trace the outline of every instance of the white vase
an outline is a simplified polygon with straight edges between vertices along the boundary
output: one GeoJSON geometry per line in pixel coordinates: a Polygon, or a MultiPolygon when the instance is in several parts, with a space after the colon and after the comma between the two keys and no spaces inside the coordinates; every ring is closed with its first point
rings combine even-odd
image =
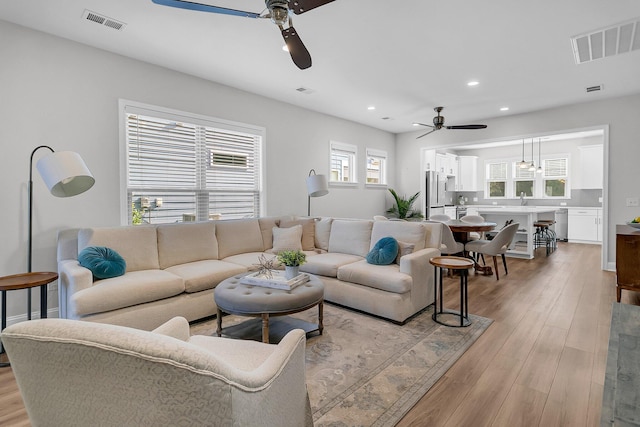
{"type": "Polygon", "coordinates": [[[285,266],[285,277],[288,281],[289,280],[295,277],[299,274],[299,266],[285,266]]]}

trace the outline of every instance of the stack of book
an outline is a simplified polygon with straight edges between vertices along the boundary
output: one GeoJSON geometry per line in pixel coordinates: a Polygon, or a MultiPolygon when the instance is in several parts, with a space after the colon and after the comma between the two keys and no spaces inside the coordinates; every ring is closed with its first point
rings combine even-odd
{"type": "Polygon", "coordinates": [[[245,276],[240,280],[243,284],[266,287],[275,289],[290,290],[310,280],[309,275],[304,273],[300,273],[295,277],[291,279],[285,279],[285,272],[280,270],[273,270],[269,276],[258,272],[252,273],[245,276]]]}

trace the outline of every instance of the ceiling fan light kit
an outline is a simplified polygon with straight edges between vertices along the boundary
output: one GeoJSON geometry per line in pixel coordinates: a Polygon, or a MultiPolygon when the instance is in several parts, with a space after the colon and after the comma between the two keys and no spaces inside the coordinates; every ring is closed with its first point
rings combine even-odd
{"type": "Polygon", "coordinates": [[[306,69],[312,66],[312,62],[310,54],[292,24],[292,13],[298,15],[314,9],[322,5],[335,1],[333,0],[265,0],[265,4],[268,12],[264,13],[256,13],[226,8],[182,0],[151,0],[155,4],[189,10],[252,18],[268,18],[279,27],[282,35],[292,59],[296,66],[301,69],[306,69]]]}
{"type": "Polygon", "coordinates": [[[419,125],[429,127],[433,129],[425,134],[421,135],[416,138],[417,139],[421,138],[443,128],[450,129],[483,129],[487,127],[487,125],[480,124],[460,125],[444,126],[445,117],[440,114],[445,107],[439,107],[435,107],[434,110],[438,114],[433,119],[433,125],[434,126],[417,122],[413,125],[419,125]]]}

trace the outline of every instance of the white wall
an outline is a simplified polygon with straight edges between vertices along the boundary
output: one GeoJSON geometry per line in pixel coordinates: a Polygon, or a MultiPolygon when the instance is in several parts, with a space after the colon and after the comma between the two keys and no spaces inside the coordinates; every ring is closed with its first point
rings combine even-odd
{"type": "MultiPolygon", "coordinates": [[[[27,188],[30,152],[38,145],[46,144],[57,150],[72,150],[81,154],[96,179],[96,185],[86,193],[67,199],[57,199],[48,193],[40,177],[34,171],[34,271],[56,271],[55,246],[57,229],[72,227],[119,225],[119,170],[118,98],[126,99],[265,127],[267,131],[266,148],[267,172],[266,177],[267,215],[306,214],[307,204],[305,180],[311,167],[319,173],[329,174],[329,139],[357,145],[360,153],[364,153],[367,146],[387,151],[390,167],[390,185],[394,185],[395,143],[393,134],[333,117],[313,112],[231,88],[0,21],[0,126],[2,197],[0,224],[0,276],[25,272],[27,247],[27,188]]],[[[365,189],[365,159],[360,155],[358,188],[341,189],[331,188],[329,195],[312,200],[312,214],[366,218],[385,212],[387,191],[378,189],[365,189]]],[[[25,291],[13,291],[8,294],[9,301],[8,316],[16,316],[26,312],[25,291]]],[[[49,307],[57,307],[57,294],[49,291],[49,307]]],[[[34,292],[34,309],[38,311],[38,292],[34,292]]],[[[44,149],[35,154],[35,161],[46,153],[44,149]]]]}
{"type": "MultiPolygon", "coordinates": [[[[417,131],[398,135],[396,151],[398,164],[396,180],[398,189],[407,193],[419,190],[419,171],[420,163],[415,153],[421,148],[434,148],[453,147],[464,143],[516,137],[529,137],[546,133],[558,133],[563,131],[609,125],[608,163],[605,168],[605,189],[603,194],[608,202],[605,214],[608,230],[603,247],[605,251],[605,260],[609,263],[615,262],[615,225],[620,224],[640,214],[640,209],[626,206],[626,197],[640,197],[640,187],[637,183],[640,179],[640,174],[637,163],[640,158],[640,93],[619,98],[598,100],[569,106],[518,115],[513,115],[480,121],[488,125],[487,129],[477,131],[453,130],[442,130],[416,141],[416,137],[425,131],[417,131]]],[[[607,157],[605,144],[605,162],[607,157]]]]}

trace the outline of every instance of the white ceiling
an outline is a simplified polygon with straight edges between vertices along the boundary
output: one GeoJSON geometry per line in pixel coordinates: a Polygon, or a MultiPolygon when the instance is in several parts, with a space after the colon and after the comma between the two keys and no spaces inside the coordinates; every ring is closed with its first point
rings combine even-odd
{"type": "MultiPolygon", "coordinates": [[[[480,2],[469,0],[434,1],[430,0],[338,0],[294,18],[294,25],[312,56],[313,66],[300,71],[281,48],[283,44],[278,28],[269,21],[183,10],[153,4],[150,0],[5,0],[0,2],[0,19],[4,20],[275,99],[396,133],[414,131],[413,122],[429,123],[434,115],[433,107],[443,105],[447,125],[481,123],[483,119],[640,92],[640,50],[578,65],[574,59],[570,37],[640,17],[640,0],[546,0],[532,1],[496,0],[480,2]],[[124,30],[117,31],[83,19],[85,9],[125,23],[124,30]],[[604,85],[603,92],[586,93],[586,86],[604,85]],[[301,87],[312,89],[311,95],[295,91],[301,87]],[[480,81],[478,86],[468,87],[466,83],[471,80],[480,81]],[[509,106],[507,113],[498,110],[503,106],[509,106]]],[[[202,0],[207,4],[256,12],[264,10],[263,0],[202,0]]]]}

